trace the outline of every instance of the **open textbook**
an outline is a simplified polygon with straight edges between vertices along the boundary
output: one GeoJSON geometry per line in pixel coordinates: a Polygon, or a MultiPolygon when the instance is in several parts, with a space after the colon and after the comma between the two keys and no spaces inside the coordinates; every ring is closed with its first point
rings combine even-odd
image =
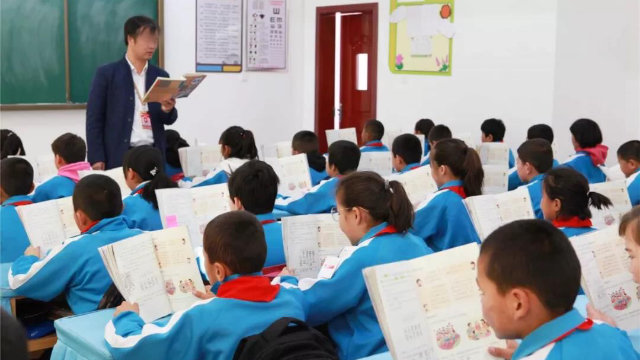
{"type": "Polygon", "coordinates": [[[282,219],[282,226],[283,242],[287,267],[291,273],[299,278],[316,278],[319,273],[324,262],[329,258],[336,260],[342,249],[351,245],[349,240],[340,229],[338,222],[334,220],[330,214],[318,214],[316,215],[309,215],[286,217],[282,219]]]}
{"type": "Polygon", "coordinates": [[[483,165],[484,177],[482,192],[484,194],[496,194],[503,193],[508,191],[508,183],[510,171],[506,166],[502,165],[483,165]]]}
{"type": "Polygon", "coordinates": [[[371,171],[376,173],[384,177],[392,175],[392,156],[390,151],[385,151],[381,152],[362,152],[361,155],[359,165],[357,171],[371,171]]]}
{"type": "Polygon", "coordinates": [[[75,222],[72,196],[63,198],[52,200],[16,207],[16,210],[25,229],[30,242],[32,246],[40,247],[42,256],[43,256],[51,249],[62,244],[66,239],[80,234],[80,231],[75,222]]]}
{"type": "Polygon", "coordinates": [[[495,143],[483,143],[478,146],[478,153],[480,157],[481,161],[483,165],[501,165],[508,168],[509,160],[509,147],[504,143],[499,142],[495,143]]]}
{"type": "Polygon", "coordinates": [[[209,171],[217,167],[218,165],[223,159],[220,145],[211,145],[209,146],[191,146],[178,149],[179,157],[182,169],[185,176],[192,177],[206,176],[209,171]]]}
{"type": "Polygon", "coordinates": [[[199,299],[192,294],[193,289],[204,292],[205,290],[186,228],[180,227],[158,231],[148,232],[101,247],[99,251],[106,268],[115,285],[126,301],[139,303],[140,315],[145,322],[152,321],[177,311],[186,309],[199,299]]]}
{"type": "Polygon", "coordinates": [[[454,133],[452,137],[463,141],[469,147],[474,149],[475,150],[478,148],[476,138],[477,140],[477,136],[475,136],[471,133],[467,132],[463,132],[459,133],[454,133]]]}
{"type": "Polygon", "coordinates": [[[193,247],[202,246],[203,235],[207,224],[215,217],[231,210],[228,188],[227,183],[193,188],[180,188],[160,189],[156,190],[156,194],[158,201],[158,206],[162,224],[164,229],[180,226],[185,226],[188,230],[192,243],[193,247]]]}
{"type": "Polygon", "coordinates": [[[344,140],[349,141],[357,145],[358,144],[358,140],[355,128],[345,128],[343,129],[325,130],[327,140],[327,144],[330,146],[333,142],[340,140],[344,140]]]}
{"type": "Polygon", "coordinates": [[[471,359],[495,359],[486,352],[489,346],[505,347],[505,342],[497,339],[493,330],[483,318],[481,306],[480,292],[477,286],[476,279],[477,274],[476,265],[479,253],[479,246],[473,243],[411,260],[392,263],[366,268],[363,272],[367,288],[386,342],[393,358],[397,360],[407,360],[430,359],[438,360],[471,359]]]}
{"type": "Polygon", "coordinates": [[[156,78],[151,87],[144,96],[141,102],[143,103],[154,102],[160,102],[168,100],[172,98],[184,98],[189,96],[207,76],[206,74],[199,74],[186,74],[180,79],[175,79],[160,77],[156,78]]]}
{"type": "Polygon", "coordinates": [[[89,175],[96,174],[108,176],[116,182],[120,188],[122,199],[130,194],[132,190],[127,185],[122,167],[105,170],[87,170],[79,171],[80,178],[82,178],[89,175]]]}
{"type": "Polygon", "coordinates": [[[601,228],[619,223],[620,218],[627,212],[631,210],[632,207],[625,179],[620,180],[594,184],[590,184],[590,191],[599,193],[609,198],[612,202],[613,206],[599,210],[592,206],[590,209],[592,213],[592,217],[593,227],[601,228]]]}
{"type": "Polygon", "coordinates": [[[22,158],[28,161],[31,165],[33,169],[34,173],[33,181],[37,184],[40,184],[50,179],[58,174],[58,170],[55,165],[55,159],[53,154],[34,157],[28,156],[8,156],[11,157],[17,157],[22,158]]]}
{"type": "Polygon", "coordinates": [[[312,188],[312,184],[309,167],[306,154],[298,154],[298,155],[276,158],[268,158],[264,161],[269,164],[274,170],[278,176],[279,182],[278,193],[287,196],[295,196],[302,195],[307,192],[312,188]]]}
{"type": "Polygon", "coordinates": [[[582,274],[582,286],[593,306],[613,318],[621,329],[629,331],[640,327],[640,285],[633,282],[632,275],[628,270],[630,260],[625,250],[624,240],[618,234],[617,225],[571,238],[570,239],[580,261],[582,274]]]}
{"type": "Polygon", "coordinates": [[[534,219],[535,215],[528,190],[524,186],[512,191],[499,194],[489,195],[482,195],[469,197],[464,200],[472,221],[480,238],[482,241],[492,232],[501,226],[516,220],[529,219],[534,219]]]}
{"type": "Polygon", "coordinates": [[[414,208],[418,207],[421,203],[429,198],[429,196],[436,192],[438,188],[431,175],[431,170],[429,166],[423,166],[416,169],[400,174],[396,174],[386,177],[387,180],[396,180],[402,184],[414,208]]]}
{"type": "Polygon", "coordinates": [[[622,171],[619,164],[614,165],[608,168],[604,167],[600,168],[605,172],[608,181],[625,180],[626,178],[625,174],[622,171]]]}

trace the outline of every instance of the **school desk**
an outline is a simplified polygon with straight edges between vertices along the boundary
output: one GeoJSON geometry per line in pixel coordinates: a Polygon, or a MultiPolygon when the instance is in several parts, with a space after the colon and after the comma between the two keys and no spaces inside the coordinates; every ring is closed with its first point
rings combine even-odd
{"type": "Polygon", "coordinates": [[[106,346],[104,338],[104,330],[106,325],[113,316],[115,309],[107,309],[76,316],[72,316],[56,320],[54,323],[56,329],[58,340],[53,349],[51,360],[94,360],[113,359],[106,346]]]}

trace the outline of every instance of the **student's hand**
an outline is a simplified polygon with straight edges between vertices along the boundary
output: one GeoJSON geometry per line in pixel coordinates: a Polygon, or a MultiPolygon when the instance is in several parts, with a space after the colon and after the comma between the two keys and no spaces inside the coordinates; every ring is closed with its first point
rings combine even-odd
{"type": "Polygon", "coordinates": [[[39,258],[40,258],[41,252],[40,247],[39,247],[30,246],[26,248],[24,254],[26,256],[35,256],[39,258]]]}
{"type": "Polygon", "coordinates": [[[115,317],[121,313],[128,311],[131,311],[137,313],[135,314],[139,314],[139,305],[136,303],[132,303],[125,301],[123,301],[117,308],[116,306],[116,310],[113,316],[115,317]]]}
{"type": "Polygon", "coordinates": [[[105,163],[103,162],[96,162],[91,166],[93,170],[105,170],[105,163]]]}
{"type": "Polygon", "coordinates": [[[518,346],[517,342],[513,340],[507,340],[507,348],[489,347],[488,352],[493,356],[509,360],[511,359],[514,353],[518,346]]]}
{"type": "Polygon", "coordinates": [[[171,99],[164,101],[161,102],[161,108],[163,112],[168,113],[174,108],[176,103],[176,99],[172,98],[171,99]]]}
{"type": "Polygon", "coordinates": [[[281,271],[278,276],[292,276],[291,272],[289,271],[287,267],[284,267],[281,271]]]}
{"type": "Polygon", "coordinates": [[[192,289],[192,294],[196,297],[202,300],[210,299],[216,296],[210,291],[211,287],[212,286],[208,285],[206,286],[205,287],[205,292],[202,292],[196,289],[192,289]]]}
{"type": "Polygon", "coordinates": [[[614,327],[618,327],[614,319],[597,309],[590,303],[588,303],[586,308],[587,312],[587,317],[593,320],[603,321],[604,322],[614,327]]]}

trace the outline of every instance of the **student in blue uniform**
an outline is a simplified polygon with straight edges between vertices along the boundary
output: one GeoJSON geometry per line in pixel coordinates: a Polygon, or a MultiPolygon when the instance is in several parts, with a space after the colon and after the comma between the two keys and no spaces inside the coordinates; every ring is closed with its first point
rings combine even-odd
{"type": "Polygon", "coordinates": [[[531,199],[532,206],[538,219],[544,219],[540,204],[542,197],[542,183],[546,172],[552,168],[553,162],[553,152],[550,143],[546,140],[537,138],[525,142],[517,149],[518,157],[516,163],[517,173],[520,178],[525,183],[531,199]]]}
{"type": "Polygon", "coordinates": [[[233,211],[214,218],[207,226],[204,233],[205,266],[208,276],[215,284],[205,293],[195,291],[194,295],[204,300],[196,303],[188,309],[174,313],[170,318],[147,323],[140,317],[138,305],[124,302],[117,308],[113,318],[105,327],[105,340],[110,353],[117,359],[179,359],[183,360],[232,359],[239,343],[245,337],[260,333],[277,320],[284,317],[292,317],[305,321],[301,292],[286,289],[279,285],[272,285],[267,277],[261,276],[260,272],[265,261],[267,250],[262,226],[252,214],[242,211],[233,211]]]}
{"type": "Polygon", "coordinates": [[[124,217],[120,216],[122,209],[122,200],[119,187],[115,181],[104,175],[89,175],[79,181],[75,188],[73,196],[74,216],[76,223],[82,234],[66,240],[63,245],[55,247],[47,254],[42,254],[39,247],[30,246],[25,250],[24,255],[14,261],[9,272],[9,284],[16,294],[43,301],[49,301],[63,293],[71,309],[75,314],[84,313],[96,310],[104,293],[113,283],[102,261],[98,248],[141,233],[141,230],[129,229],[124,217]]]}
{"type": "Polygon", "coordinates": [[[126,182],[128,186],[133,192],[123,200],[124,206],[122,214],[130,225],[130,227],[147,231],[153,231],[162,229],[162,224],[159,212],[157,196],[155,191],[159,189],[174,188],[178,186],[170,179],[164,171],[163,166],[163,159],[159,149],[148,145],[144,145],[130,149],[125,155],[123,162],[123,169],[126,182]]]}
{"type": "Polygon", "coordinates": [[[328,330],[338,349],[340,359],[355,359],[387,351],[387,347],[369,297],[361,270],[372,266],[420,257],[432,252],[422,240],[408,233],[413,217],[413,208],[401,184],[396,181],[387,181],[374,172],[357,172],[340,179],[336,196],[337,205],[333,212],[335,218],[340,224],[341,229],[355,247],[353,251],[343,252],[340,256],[339,265],[328,278],[301,281],[291,276],[276,277],[275,282],[282,282],[286,286],[297,285],[304,295],[307,322],[313,326],[328,323],[328,330]]]}
{"type": "Polygon", "coordinates": [[[438,142],[430,152],[432,176],[438,186],[438,190],[434,196],[420,206],[416,211],[415,219],[411,232],[425,241],[428,246],[437,252],[473,242],[480,242],[479,238],[463,201],[466,197],[480,195],[484,176],[480,159],[476,151],[466,145],[463,141],[456,139],[447,139],[438,142]]]}
{"type": "Polygon", "coordinates": [[[420,162],[422,155],[422,150],[420,141],[414,134],[402,134],[394,139],[392,146],[392,161],[394,170],[399,173],[403,173],[421,167],[420,162]]]}
{"type": "Polygon", "coordinates": [[[275,209],[282,210],[295,215],[329,213],[335,205],[335,191],[340,177],[348,174],[357,170],[359,164],[361,153],[357,146],[351,142],[342,140],[333,143],[329,146],[327,172],[330,178],[313,187],[310,191],[302,195],[294,197],[280,197],[276,200],[275,209]]]}
{"type": "Polygon", "coordinates": [[[636,140],[631,140],[620,146],[617,152],[618,162],[621,169],[627,179],[627,183],[628,191],[632,205],[632,206],[636,206],[640,205],[640,141],[636,140]]]}
{"type": "Polygon", "coordinates": [[[26,154],[24,147],[20,138],[16,133],[8,129],[0,129],[0,159],[4,159],[10,156],[25,156],[26,154]]]}
{"type": "Polygon", "coordinates": [[[58,175],[43,183],[36,188],[32,198],[33,202],[38,202],[72,196],[75,185],[80,180],[79,171],[91,170],[90,164],[85,161],[86,157],[86,144],[84,140],[75,134],[65,133],[54,140],[51,146],[53,152],[55,156],[55,165],[58,170],[58,175]]]}
{"type": "MultiPolygon", "coordinates": [[[[426,140],[429,143],[430,149],[433,149],[438,142],[443,140],[452,138],[452,133],[450,129],[445,125],[435,125],[431,130],[426,140]]],[[[422,161],[421,166],[425,166],[430,164],[431,159],[430,157],[430,153],[427,153],[422,161]]]]}
{"type": "Polygon", "coordinates": [[[185,177],[183,171],[179,156],[179,149],[185,147],[189,147],[188,142],[180,136],[180,134],[176,130],[165,129],[166,150],[165,155],[166,159],[165,168],[165,172],[173,182],[177,182],[185,177]]]}
{"type": "Polygon", "coordinates": [[[610,199],[603,195],[589,190],[589,184],[584,176],[572,168],[562,166],[548,171],[543,181],[541,207],[545,219],[549,220],[569,237],[581,235],[597,229],[592,227],[590,206],[594,206],[598,209],[612,206],[610,199]]]}
{"type": "MultiPolygon", "coordinates": [[[[522,339],[510,359],[545,359],[549,360],[572,359],[590,359],[629,360],[638,358],[629,339],[624,332],[609,325],[595,323],[590,319],[585,319],[573,306],[580,287],[580,263],[572,246],[565,235],[543,220],[521,220],[506,225],[493,232],[482,244],[478,264],[478,283],[481,293],[484,318],[493,329],[499,339],[522,339]]],[[[492,348],[488,352],[503,357],[504,353],[492,348]]]]}
{"type": "Polygon", "coordinates": [[[270,267],[285,264],[285,260],[282,236],[282,225],[276,219],[272,213],[277,195],[279,180],[277,175],[270,165],[258,160],[251,160],[240,167],[229,177],[228,186],[230,196],[234,210],[245,210],[255,215],[263,226],[267,247],[267,254],[263,267],[270,267]]]}
{"type": "Polygon", "coordinates": [[[608,147],[602,144],[603,139],[601,131],[597,123],[590,119],[578,119],[570,127],[570,131],[572,135],[572,143],[575,150],[576,154],[569,158],[564,164],[576,170],[585,176],[590,184],[605,182],[607,177],[601,167],[605,163],[608,152],[608,147]]]}
{"type": "Polygon", "coordinates": [[[361,152],[372,152],[389,151],[388,147],[382,143],[382,139],[384,135],[384,126],[381,121],[375,120],[368,120],[364,125],[361,135],[361,140],[364,145],[360,149],[361,152]]]}
{"type": "Polygon", "coordinates": [[[0,212],[0,262],[5,263],[12,262],[17,258],[21,256],[30,243],[25,230],[17,212],[16,208],[20,206],[31,204],[32,200],[28,195],[34,189],[33,178],[33,168],[27,160],[20,158],[5,158],[0,163],[0,199],[1,203],[0,212]]]}
{"type": "MultiPolygon", "coordinates": [[[[493,118],[484,121],[481,125],[481,141],[485,143],[488,142],[503,142],[506,131],[506,128],[502,120],[493,118]]],[[[509,154],[508,167],[512,169],[515,165],[515,158],[511,149],[509,149],[509,154]]]]}
{"type": "Polygon", "coordinates": [[[326,159],[319,151],[319,144],[317,135],[311,131],[304,130],[296,133],[292,140],[292,154],[295,155],[304,153],[306,154],[311,176],[312,184],[314,186],[318,185],[323,180],[327,179],[328,175],[326,169],[326,159]]]}
{"type": "Polygon", "coordinates": [[[424,118],[417,121],[414,127],[414,134],[419,135],[424,135],[425,139],[423,156],[427,156],[431,148],[428,141],[428,137],[429,133],[435,124],[432,120],[427,118],[424,118]]]}
{"type": "MultiPolygon", "coordinates": [[[[547,140],[549,144],[553,144],[554,136],[553,129],[549,125],[545,124],[537,124],[530,127],[527,132],[527,140],[538,139],[542,139],[547,140]]],[[[523,185],[528,184],[522,181],[518,175],[516,169],[512,169],[509,175],[508,182],[508,191],[514,190],[523,185]]],[[[553,167],[559,166],[559,162],[554,158],[553,161],[553,167]]]]}

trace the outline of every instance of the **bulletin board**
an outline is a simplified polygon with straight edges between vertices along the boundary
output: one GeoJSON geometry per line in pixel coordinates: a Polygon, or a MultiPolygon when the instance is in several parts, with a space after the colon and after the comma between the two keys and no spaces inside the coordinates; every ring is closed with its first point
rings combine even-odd
{"type": "Polygon", "coordinates": [[[196,0],[196,72],[242,72],[242,52],[243,0],[196,0]]]}
{"type": "Polygon", "coordinates": [[[438,75],[451,76],[453,39],[455,35],[454,12],[455,14],[454,0],[434,0],[412,1],[390,0],[390,33],[389,66],[392,73],[399,74],[430,75],[438,75]]]}

